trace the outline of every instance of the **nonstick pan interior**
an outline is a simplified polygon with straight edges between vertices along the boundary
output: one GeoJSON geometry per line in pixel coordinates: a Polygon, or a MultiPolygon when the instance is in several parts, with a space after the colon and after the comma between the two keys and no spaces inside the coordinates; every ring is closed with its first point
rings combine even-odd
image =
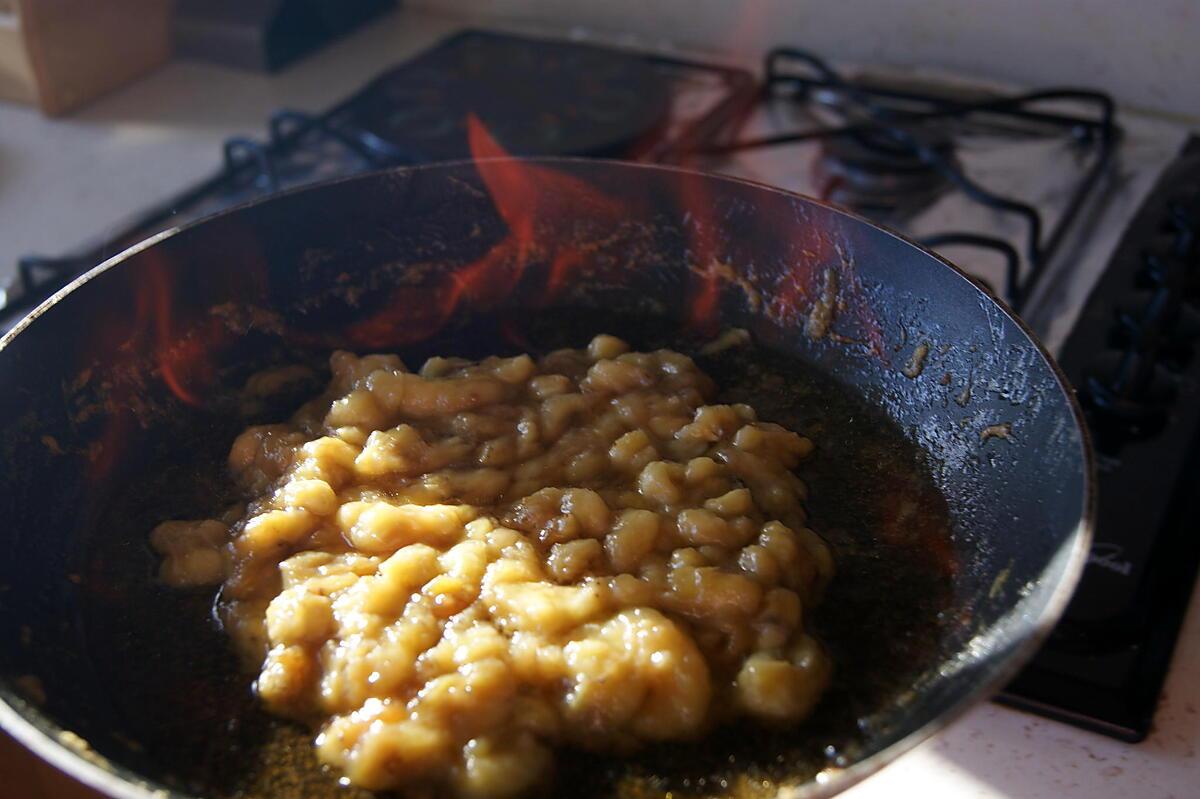
{"type": "MultiPolygon", "coordinates": [[[[644,346],[692,347],[721,328],[746,327],[757,344],[704,363],[733,396],[749,396],[762,413],[814,436],[821,457],[810,462],[814,523],[836,543],[844,566],[824,613],[822,633],[840,653],[842,682],[808,732],[784,735],[735,730],[699,744],[656,751],[621,765],[579,756],[599,794],[618,784],[633,792],[759,790],[800,781],[808,792],[831,792],[872,769],[1005,677],[1061,609],[1085,551],[1090,507],[1087,452],[1075,407],[1052,364],[1017,322],[959,273],[924,251],[869,224],[808,200],[745,183],[659,169],[580,161],[542,163],[530,180],[560,201],[540,216],[523,271],[501,289],[471,285],[445,313],[446,274],[475,275],[511,233],[513,215],[495,211],[486,170],[465,164],[373,175],[298,192],[225,214],[127,254],[42,310],[0,349],[5,456],[10,460],[2,492],[7,560],[0,567],[1,723],[85,779],[133,797],[139,779],[210,794],[234,789],[262,760],[264,741],[292,739],[246,706],[246,677],[234,671],[207,621],[206,597],[171,599],[150,583],[145,534],[154,523],[219,499],[221,480],[212,468],[246,420],[285,413],[289,398],[249,405],[237,389],[264,365],[319,362],[333,347],[400,350],[411,356],[548,348],[609,331],[644,346]],[[184,766],[167,751],[206,724],[225,724],[228,747],[184,766]],[[139,639],[133,619],[156,619],[156,633],[139,639]],[[837,639],[857,619],[862,636],[837,639]],[[189,642],[173,650],[155,635],[189,642]],[[64,740],[91,761],[65,754],[64,740]]],[[[300,764],[309,756],[305,747],[277,745],[300,764]]]]}

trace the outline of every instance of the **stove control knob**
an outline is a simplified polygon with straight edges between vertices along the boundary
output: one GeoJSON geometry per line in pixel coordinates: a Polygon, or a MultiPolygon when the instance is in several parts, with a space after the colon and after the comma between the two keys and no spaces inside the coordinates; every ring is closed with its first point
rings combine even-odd
{"type": "Polygon", "coordinates": [[[1179,195],[1168,200],[1168,214],[1170,228],[1178,240],[1178,245],[1181,252],[1191,252],[1195,250],[1200,233],[1200,192],[1183,195],[1179,195]]]}
{"type": "Polygon", "coordinates": [[[1175,394],[1174,381],[1165,367],[1137,349],[1132,347],[1123,350],[1107,352],[1098,357],[1085,372],[1085,394],[1090,403],[1107,418],[1132,422],[1144,422],[1164,416],[1175,394]]]}
{"type": "MultiPolygon", "coordinates": [[[[1144,336],[1156,336],[1168,333],[1178,311],[1179,299],[1170,284],[1162,284],[1152,291],[1139,291],[1132,294],[1133,302],[1119,304],[1117,312],[1119,321],[1133,331],[1144,336]]],[[[1143,344],[1142,349],[1149,350],[1148,346],[1143,344]]]]}
{"type": "Polygon", "coordinates": [[[1173,335],[1176,340],[1186,345],[1190,345],[1200,339],[1200,307],[1189,304],[1182,304],[1173,330],[1173,335]]]}
{"type": "Polygon", "coordinates": [[[1135,292],[1134,302],[1120,306],[1117,313],[1117,324],[1109,338],[1110,345],[1117,348],[1136,348],[1143,353],[1157,353],[1162,366],[1173,372],[1185,370],[1194,353],[1196,339],[1200,337],[1200,309],[1195,309],[1181,302],[1170,290],[1169,286],[1161,286],[1158,290],[1135,292]]]}
{"type": "Polygon", "coordinates": [[[1200,307],[1200,251],[1190,257],[1184,264],[1182,270],[1182,288],[1185,300],[1200,307]]]}
{"type": "Polygon", "coordinates": [[[1170,281],[1186,270],[1186,255],[1180,248],[1179,237],[1169,234],[1158,234],[1141,253],[1142,267],[1138,274],[1137,281],[1140,288],[1149,288],[1170,281]]]}

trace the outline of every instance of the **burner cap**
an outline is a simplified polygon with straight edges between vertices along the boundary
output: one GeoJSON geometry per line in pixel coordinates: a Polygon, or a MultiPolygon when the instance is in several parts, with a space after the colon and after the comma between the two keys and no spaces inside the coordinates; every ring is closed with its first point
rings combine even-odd
{"type": "Polygon", "coordinates": [[[350,103],[339,121],[384,141],[400,158],[417,163],[470,157],[466,134],[466,116],[474,112],[507,151],[521,155],[576,155],[595,156],[623,154],[663,125],[669,109],[669,94],[665,79],[647,59],[606,48],[559,41],[549,41],[483,32],[468,32],[452,37],[431,50],[381,76],[350,103]]]}
{"type": "MultiPolygon", "coordinates": [[[[828,200],[850,208],[871,212],[914,212],[930,205],[950,184],[944,175],[921,159],[912,146],[881,129],[833,137],[821,140],[821,151],[814,168],[819,183],[826,187],[823,193],[828,200]]],[[[924,128],[904,128],[905,133],[954,163],[954,146],[948,135],[936,129],[924,128]]]]}

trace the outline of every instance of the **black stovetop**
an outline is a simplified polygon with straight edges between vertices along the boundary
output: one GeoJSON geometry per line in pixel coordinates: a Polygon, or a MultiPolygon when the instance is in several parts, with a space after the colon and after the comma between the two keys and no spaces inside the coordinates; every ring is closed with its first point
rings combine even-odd
{"type": "Polygon", "coordinates": [[[1200,141],[1194,138],[1178,162],[1166,172],[1131,224],[1066,343],[1059,360],[1068,377],[1080,392],[1097,456],[1098,521],[1095,541],[1084,576],[1064,617],[1034,662],[1009,687],[1002,700],[1127,740],[1138,741],[1148,734],[1179,630],[1196,581],[1200,544],[1195,522],[1200,510],[1200,363],[1196,351],[1200,335],[1200,141]]]}

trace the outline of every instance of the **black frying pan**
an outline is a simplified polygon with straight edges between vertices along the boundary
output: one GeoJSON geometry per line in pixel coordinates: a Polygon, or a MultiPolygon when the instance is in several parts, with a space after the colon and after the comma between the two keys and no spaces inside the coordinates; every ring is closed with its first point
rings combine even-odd
{"type": "Polygon", "coordinates": [[[1004,684],[1058,617],[1081,569],[1091,527],[1090,453],[1077,406],[1055,365],[1018,320],[951,265],[890,232],[812,200],[750,183],[667,169],[591,161],[466,162],[375,174],[284,194],[157,237],[106,262],[52,298],[0,342],[0,441],[7,466],[0,480],[0,725],[44,758],[113,797],[224,795],[243,789],[279,795],[339,795],[331,778],[312,770],[304,733],[264,720],[207,616],[208,595],[178,595],[154,584],[145,534],[158,520],[205,513],[224,491],[219,465],[235,432],[252,421],[282,417],[300,396],[249,397],[239,389],[256,369],[279,364],[318,364],[334,347],[400,351],[409,356],[543,350],[609,331],[643,345],[694,350],[725,328],[746,328],[754,344],[698,359],[731,394],[812,436],[819,447],[808,465],[813,523],[837,549],[840,572],[816,624],[834,653],[839,678],[812,720],[797,730],[726,729],[703,742],[656,749],[624,762],[567,753],[572,792],[772,793],[783,785],[806,797],[834,793],[877,769],[1004,684]]]}

